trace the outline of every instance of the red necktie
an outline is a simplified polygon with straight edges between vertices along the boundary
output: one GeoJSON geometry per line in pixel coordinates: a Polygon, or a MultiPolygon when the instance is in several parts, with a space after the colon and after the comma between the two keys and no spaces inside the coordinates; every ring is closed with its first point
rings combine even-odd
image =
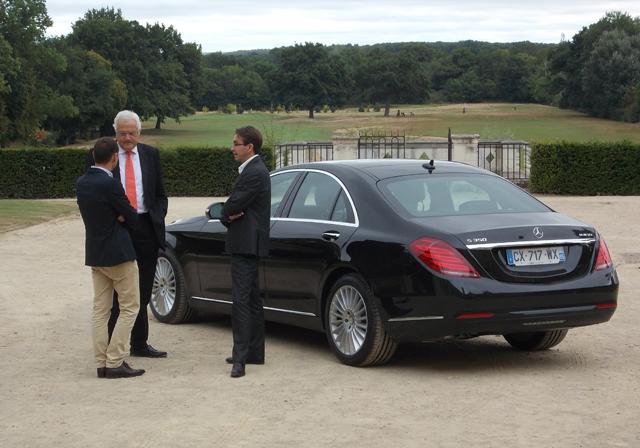
{"type": "Polygon", "coordinates": [[[132,156],[132,151],[126,151],[126,155],[127,157],[125,167],[125,185],[126,195],[129,200],[132,207],[137,210],[137,199],[136,184],[135,173],[133,165],[132,156]]]}

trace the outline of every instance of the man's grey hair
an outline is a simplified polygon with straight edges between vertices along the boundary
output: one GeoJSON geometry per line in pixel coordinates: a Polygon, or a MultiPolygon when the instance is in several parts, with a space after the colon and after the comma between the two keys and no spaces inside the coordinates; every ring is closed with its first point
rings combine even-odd
{"type": "Polygon", "coordinates": [[[139,117],[135,112],[128,110],[122,110],[115,116],[113,126],[115,131],[117,132],[117,127],[119,122],[125,120],[135,120],[138,132],[139,134],[141,131],[141,121],[139,117]]]}

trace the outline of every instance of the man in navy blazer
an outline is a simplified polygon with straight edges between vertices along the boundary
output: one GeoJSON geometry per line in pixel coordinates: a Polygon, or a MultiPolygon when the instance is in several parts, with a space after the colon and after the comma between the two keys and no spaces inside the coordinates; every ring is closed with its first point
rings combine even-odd
{"type": "Polygon", "coordinates": [[[95,162],[77,181],[76,186],[78,204],[86,230],[85,249],[85,264],[91,268],[94,291],[92,327],[92,335],[98,378],[119,378],[143,375],[144,370],[131,368],[124,359],[129,355],[128,346],[131,330],[139,310],[139,288],[136,255],[129,232],[124,226],[133,227],[138,219],[136,212],[131,206],[119,181],[115,180],[111,172],[118,163],[118,147],[114,139],[106,137],[98,140],[93,149],[93,155],[95,162]],[[108,323],[114,290],[120,294],[120,313],[109,340],[108,323]]]}
{"type": "Polygon", "coordinates": [[[239,175],[221,212],[221,222],[228,227],[226,238],[226,252],[231,253],[231,268],[233,301],[232,310],[233,346],[232,356],[225,360],[232,365],[231,377],[240,377],[245,375],[245,364],[264,364],[265,357],[264,348],[265,341],[263,304],[259,289],[258,269],[260,257],[267,257],[269,250],[270,207],[271,197],[269,172],[259,154],[262,146],[262,136],[256,128],[248,126],[236,130],[231,151],[236,161],[240,162],[239,175]]]}

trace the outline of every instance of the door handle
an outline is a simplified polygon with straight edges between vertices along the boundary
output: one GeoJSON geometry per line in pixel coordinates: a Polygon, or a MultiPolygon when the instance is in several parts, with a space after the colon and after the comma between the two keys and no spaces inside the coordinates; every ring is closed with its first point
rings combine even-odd
{"type": "Polygon", "coordinates": [[[336,231],[327,231],[322,234],[322,238],[328,241],[332,241],[336,240],[340,237],[340,233],[336,231]]]}

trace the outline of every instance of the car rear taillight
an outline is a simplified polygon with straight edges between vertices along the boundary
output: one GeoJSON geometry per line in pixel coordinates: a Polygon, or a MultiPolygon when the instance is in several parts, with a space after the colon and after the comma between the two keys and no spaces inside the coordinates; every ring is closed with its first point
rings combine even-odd
{"type": "Polygon", "coordinates": [[[431,269],[442,274],[451,276],[473,278],[480,278],[478,273],[461,254],[459,251],[444,241],[425,237],[414,241],[409,246],[410,252],[431,269]]]}
{"type": "Polygon", "coordinates": [[[612,260],[606,244],[603,238],[600,236],[599,245],[594,270],[600,270],[609,268],[613,265],[612,260]]]}

